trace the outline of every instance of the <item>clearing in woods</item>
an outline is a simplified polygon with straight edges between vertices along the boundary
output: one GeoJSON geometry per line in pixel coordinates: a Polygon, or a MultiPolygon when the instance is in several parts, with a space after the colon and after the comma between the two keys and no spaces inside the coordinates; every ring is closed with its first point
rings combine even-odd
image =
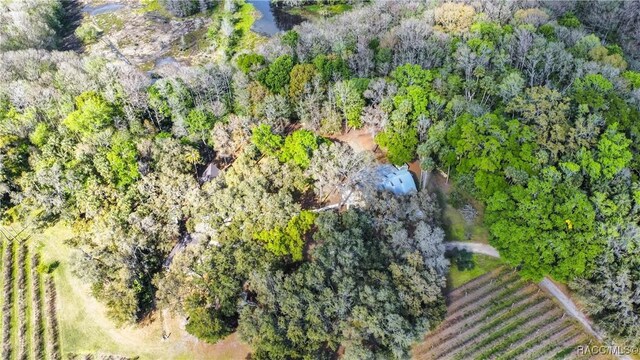
{"type": "Polygon", "coordinates": [[[596,342],[569,316],[564,314],[562,308],[534,283],[522,280],[515,270],[503,266],[477,278],[449,292],[447,314],[445,320],[420,343],[413,348],[413,359],[509,359],[569,359],[580,358],[574,351],[578,345],[585,345],[596,342]]]}
{"type": "Polygon", "coordinates": [[[248,346],[240,341],[238,335],[234,334],[215,344],[209,344],[193,337],[184,330],[184,320],[176,316],[171,316],[164,319],[164,326],[169,337],[163,340],[163,322],[160,311],[155,311],[140,324],[118,327],[106,317],[106,307],[91,295],[90,287],[72,272],[75,250],[63,243],[73,235],[69,227],[60,224],[32,234],[32,243],[41,246],[42,263],[47,264],[57,262],[58,266],[53,274],[58,296],[58,315],[60,331],[60,351],[65,358],[96,358],[125,359],[130,358],[159,360],[164,359],[177,359],[202,360],[206,359],[235,360],[245,359],[250,351],[248,346]]]}

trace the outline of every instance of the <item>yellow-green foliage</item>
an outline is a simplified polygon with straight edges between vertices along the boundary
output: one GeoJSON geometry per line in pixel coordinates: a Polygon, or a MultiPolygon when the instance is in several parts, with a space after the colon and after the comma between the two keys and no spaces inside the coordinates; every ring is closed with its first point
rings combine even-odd
{"type": "Polygon", "coordinates": [[[262,37],[251,31],[251,28],[256,19],[256,11],[254,6],[248,3],[244,3],[235,14],[236,23],[235,24],[235,29],[239,36],[239,38],[236,43],[236,50],[253,49],[255,45],[259,43],[262,37]]]}
{"type": "Polygon", "coordinates": [[[91,91],[82,94],[76,98],[76,110],[69,114],[63,122],[67,127],[73,131],[86,135],[96,131],[111,123],[111,117],[113,110],[109,104],[97,93],[91,91]]]}
{"type": "Polygon", "coordinates": [[[302,211],[300,214],[292,218],[285,227],[279,227],[269,230],[264,230],[255,234],[255,238],[266,243],[265,248],[276,255],[286,256],[290,255],[294,261],[298,261],[303,260],[304,236],[312,227],[316,217],[315,213],[308,211],[302,211]]]}
{"type": "Polygon", "coordinates": [[[468,5],[448,2],[435,9],[435,22],[443,31],[455,33],[465,31],[470,27],[473,22],[475,14],[474,8],[468,5]]]}

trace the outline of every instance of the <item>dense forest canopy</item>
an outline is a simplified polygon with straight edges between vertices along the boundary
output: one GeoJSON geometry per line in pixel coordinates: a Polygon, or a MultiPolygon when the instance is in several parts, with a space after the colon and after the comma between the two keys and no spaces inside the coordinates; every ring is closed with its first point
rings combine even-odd
{"type": "MultiPolygon", "coordinates": [[[[354,129],[368,128],[390,162],[399,165],[419,159],[423,171],[443,170],[463,189],[484,203],[491,244],[528,279],[547,277],[570,284],[583,296],[594,318],[613,335],[637,346],[640,338],[640,182],[640,71],[640,7],[637,2],[545,1],[420,2],[376,1],[362,3],[340,16],[305,23],[227,61],[177,69],[173,73],[154,80],[131,64],[54,49],[60,44],[60,2],[43,0],[31,12],[14,0],[0,7],[0,158],[0,210],[5,221],[24,221],[43,228],[61,221],[73,226],[77,236],[68,244],[78,249],[77,268],[117,324],[136,322],[159,304],[188,317],[187,331],[211,343],[236,330],[253,346],[256,358],[329,358],[340,352],[347,358],[406,358],[412,342],[443,319],[445,275],[448,269],[436,201],[424,192],[399,198],[366,186],[374,160],[328,137],[354,129]],[[363,188],[366,205],[341,212],[316,212],[331,194],[355,187],[363,188]],[[204,182],[200,175],[211,161],[224,170],[214,180],[204,182]],[[163,271],[163,265],[178,242],[190,244],[163,271]]],[[[175,16],[186,16],[213,6],[209,1],[181,2],[162,1],[175,16]]]]}

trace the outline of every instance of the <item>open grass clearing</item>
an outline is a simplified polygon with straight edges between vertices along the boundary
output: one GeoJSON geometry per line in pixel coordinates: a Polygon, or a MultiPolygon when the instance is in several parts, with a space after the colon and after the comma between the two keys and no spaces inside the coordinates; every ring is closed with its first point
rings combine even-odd
{"type": "Polygon", "coordinates": [[[448,288],[453,289],[457,288],[499,267],[503,264],[500,259],[480,254],[472,254],[473,260],[474,268],[469,270],[460,270],[454,265],[450,266],[450,271],[447,280],[448,288]]]}
{"type": "Polygon", "coordinates": [[[461,241],[488,244],[489,232],[484,223],[484,208],[483,204],[475,199],[469,194],[451,182],[447,180],[446,175],[439,171],[434,171],[429,174],[429,179],[427,185],[428,190],[436,194],[442,211],[443,226],[447,241],[461,241]],[[475,216],[464,215],[469,213],[465,208],[475,213],[475,216]]]}
{"type": "Polygon", "coordinates": [[[64,358],[68,353],[81,354],[107,353],[131,357],[138,356],[142,359],[215,359],[227,360],[245,359],[250,350],[248,346],[240,341],[235,333],[217,344],[207,344],[186,333],[183,320],[176,317],[166,319],[165,324],[171,334],[167,340],[162,340],[162,326],[159,313],[155,312],[142,325],[117,328],[106,316],[106,308],[92,297],[89,286],[71,272],[71,263],[75,251],[63,243],[72,236],[71,229],[62,225],[57,225],[31,237],[41,245],[42,263],[47,264],[59,260],[59,264],[53,274],[56,283],[61,352],[64,358]]]}

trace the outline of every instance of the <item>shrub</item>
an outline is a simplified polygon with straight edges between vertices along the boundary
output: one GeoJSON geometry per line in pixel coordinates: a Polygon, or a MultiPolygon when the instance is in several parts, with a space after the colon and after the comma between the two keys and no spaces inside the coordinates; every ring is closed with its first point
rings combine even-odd
{"type": "Polygon", "coordinates": [[[101,34],[101,33],[94,25],[90,23],[86,23],[78,27],[75,31],[76,36],[86,45],[91,44],[96,42],[101,34]]]}
{"type": "Polygon", "coordinates": [[[260,66],[265,64],[265,60],[264,56],[254,53],[249,54],[242,54],[238,56],[236,63],[238,67],[243,73],[248,74],[252,70],[260,66]]]}

